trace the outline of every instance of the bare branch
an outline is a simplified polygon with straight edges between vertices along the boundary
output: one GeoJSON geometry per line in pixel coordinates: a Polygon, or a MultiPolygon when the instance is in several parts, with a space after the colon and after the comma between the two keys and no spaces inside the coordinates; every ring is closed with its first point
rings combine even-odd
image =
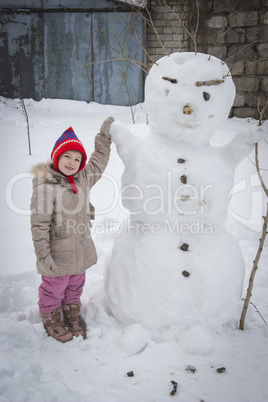
{"type": "MultiPolygon", "coordinates": [[[[190,31],[188,29],[183,22],[183,20],[180,14],[175,12],[167,3],[166,0],[163,0],[163,3],[167,8],[175,17],[178,21],[179,22],[179,26],[183,28],[192,40],[194,44],[195,53],[197,53],[197,44],[196,37],[198,28],[199,20],[199,13],[198,0],[196,0],[197,6],[198,19],[196,28],[195,33],[193,36],[190,31]]],[[[175,31],[176,29],[174,23],[172,22],[170,18],[168,18],[170,24],[174,30],[175,31]]],[[[181,13],[182,15],[184,14],[182,13],[181,13]]]]}
{"type": "MultiPolygon", "coordinates": [[[[249,303],[254,307],[256,311],[260,316],[265,324],[268,325],[266,321],[258,309],[256,305],[251,302],[249,303]]],[[[242,300],[243,301],[245,302],[245,300],[243,297],[242,300]]]]}
{"type": "Polygon", "coordinates": [[[157,38],[157,40],[162,48],[166,54],[166,55],[170,55],[169,54],[166,49],[161,40],[157,30],[152,19],[152,17],[147,5],[146,5],[145,9],[146,9],[147,14],[149,18],[147,21],[148,26],[150,26],[153,30],[157,38]]]}
{"type": "Polygon", "coordinates": [[[240,1],[241,0],[237,0],[237,1],[229,14],[224,25],[223,25],[221,30],[218,35],[216,41],[214,43],[210,53],[209,60],[210,60],[214,49],[216,45],[221,38],[226,35],[226,33],[232,29],[231,27],[224,31],[225,28],[229,22],[230,18],[237,12],[238,12],[238,10],[234,11],[237,5],[240,1]]]}
{"type": "Polygon", "coordinates": [[[268,191],[267,187],[266,187],[260,172],[259,162],[258,157],[258,144],[255,144],[255,155],[256,167],[259,179],[262,187],[267,197],[268,197],[268,191]]]}
{"type": "MultiPolygon", "coordinates": [[[[264,121],[263,118],[264,114],[266,111],[267,109],[268,111],[268,100],[267,100],[264,105],[261,112],[259,111],[260,113],[259,124],[257,125],[261,126],[262,125],[264,121]]],[[[260,100],[259,98],[258,109],[259,110],[259,106],[260,100]]]]}
{"type": "Polygon", "coordinates": [[[261,239],[260,240],[259,247],[257,251],[256,257],[253,263],[253,267],[251,273],[249,281],[249,285],[247,291],[247,293],[244,304],[240,320],[240,324],[239,328],[240,330],[244,330],[246,316],[250,300],[252,293],[255,275],[258,268],[258,265],[263,248],[267,233],[268,213],[268,203],[267,206],[267,212],[265,218],[264,216],[264,221],[261,239]]]}
{"type": "MultiPolygon", "coordinates": [[[[130,54],[126,54],[123,48],[122,43],[116,35],[112,34],[109,36],[113,36],[115,40],[115,42],[118,46],[118,49],[113,46],[109,43],[105,37],[104,33],[100,26],[99,27],[99,32],[101,33],[104,43],[117,54],[120,56],[118,57],[111,57],[111,58],[99,61],[87,63],[83,65],[82,65],[71,59],[75,64],[80,66],[81,67],[85,67],[90,65],[114,61],[126,62],[136,66],[146,73],[148,72],[147,64],[140,60],[130,54]]],[[[137,33],[136,36],[137,38],[137,33]]]]}
{"type": "Polygon", "coordinates": [[[196,0],[197,17],[196,30],[195,28],[194,39],[195,54],[197,54],[197,35],[199,24],[199,5],[198,0],[196,0]]]}
{"type": "Polygon", "coordinates": [[[31,143],[30,136],[29,119],[28,114],[26,108],[23,97],[22,98],[21,84],[20,75],[16,78],[15,79],[15,84],[18,94],[18,96],[20,101],[22,112],[25,118],[27,127],[28,146],[29,155],[31,155],[31,143]]]}
{"type": "MultiPolygon", "coordinates": [[[[142,49],[143,51],[150,60],[153,64],[154,62],[151,56],[141,42],[139,36],[138,36],[135,28],[131,27],[127,21],[123,16],[122,14],[118,14],[119,16],[124,22],[131,32],[135,37],[139,45],[142,49]]],[[[135,9],[137,13],[147,24],[151,22],[144,16],[144,13],[139,10],[141,9],[135,9]]]]}
{"type": "Polygon", "coordinates": [[[114,57],[104,60],[97,61],[84,64],[81,64],[70,58],[74,64],[75,64],[80,67],[86,67],[92,65],[114,61],[127,62],[137,66],[138,67],[143,71],[146,73],[147,73],[147,69],[143,68],[142,66],[131,59],[129,59],[125,57],[119,58],[114,57]]]}
{"type": "Polygon", "coordinates": [[[237,70],[233,73],[232,71],[232,67],[229,71],[228,74],[227,74],[222,78],[228,77],[226,76],[231,76],[236,75],[243,72],[245,67],[250,66],[248,65],[254,64],[261,61],[266,60],[268,59],[267,55],[266,57],[265,57],[255,60],[250,61],[242,65],[241,69],[237,70]]]}
{"type": "Polygon", "coordinates": [[[240,52],[244,51],[247,47],[254,45],[253,44],[261,42],[262,41],[259,40],[255,41],[251,43],[246,45],[234,54],[233,55],[226,59],[225,58],[225,62],[226,64],[228,60],[229,60],[240,53],[240,52]]]}
{"type": "MultiPolygon", "coordinates": [[[[253,261],[253,266],[250,277],[246,296],[240,320],[240,324],[239,329],[244,330],[246,316],[248,308],[252,294],[253,287],[255,275],[258,268],[258,266],[261,255],[264,245],[267,233],[268,215],[268,202],[267,204],[267,210],[266,215],[267,216],[263,217],[264,221],[262,231],[262,235],[260,239],[259,245],[254,262],[253,261]]],[[[255,162],[258,175],[263,189],[268,198],[268,191],[265,185],[261,176],[259,164],[258,153],[258,144],[255,144],[255,162]]]]}
{"type": "Polygon", "coordinates": [[[124,71],[121,70],[121,75],[123,79],[127,94],[129,101],[130,108],[131,112],[132,119],[132,123],[135,124],[135,115],[134,110],[132,104],[132,100],[129,92],[127,80],[127,69],[124,71]]]}

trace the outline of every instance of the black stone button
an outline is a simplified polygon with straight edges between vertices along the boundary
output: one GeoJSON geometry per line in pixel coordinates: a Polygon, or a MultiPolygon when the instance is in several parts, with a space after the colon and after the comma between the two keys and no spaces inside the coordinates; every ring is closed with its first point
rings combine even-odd
{"type": "Polygon", "coordinates": [[[226,370],[225,367],[220,367],[222,368],[218,368],[216,371],[221,374],[221,373],[225,373],[226,370]]]}
{"type": "Polygon", "coordinates": [[[182,175],[180,178],[182,183],[185,184],[187,183],[187,176],[186,175],[182,175]]]}
{"type": "Polygon", "coordinates": [[[178,161],[178,163],[185,163],[185,159],[179,158],[178,161]]]}
{"type": "Polygon", "coordinates": [[[185,277],[189,277],[190,275],[190,273],[189,272],[184,270],[182,273],[183,276],[185,277]]]}
{"type": "Polygon", "coordinates": [[[195,373],[196,372],[196,368],[194,366],[190,365],[189,365],[184,369],[188,372],[195,373]]]}
{"type": "Polygon", "coordinates": [[[180,248],[182,251],[188,251],[189,247],[189,245],[185,243],[183,244],[182,245],[180,248]]]}

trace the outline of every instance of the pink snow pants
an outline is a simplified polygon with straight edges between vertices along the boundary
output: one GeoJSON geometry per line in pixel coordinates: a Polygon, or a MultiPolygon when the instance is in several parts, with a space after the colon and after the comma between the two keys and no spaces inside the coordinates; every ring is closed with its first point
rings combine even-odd
{"type": "Polygon", "coordinates": [[[85,281],[86,273],[76,275],[52,277],[42,276],[42,282],[39,288],[39,299],[38,303],[40,312],[43,314],[51,313],[57,308],[64,304],[76,303],[80,304],[81,302],[80,298],[82,294],[85,281]]]}

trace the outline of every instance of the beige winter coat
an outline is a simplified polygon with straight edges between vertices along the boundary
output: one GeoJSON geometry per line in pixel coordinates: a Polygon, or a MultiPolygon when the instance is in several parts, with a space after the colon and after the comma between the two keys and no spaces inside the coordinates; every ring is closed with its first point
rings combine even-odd
{"type": "Polygon", "coordinates": [[[51,165],[36,166],[34,170],[33,191],[31,202],[31,224],[32,236],[37,262],[37,271],[44,276],[60,276],[80,274],[97,262],[97,253],[90,232],[91,223],[90,218],[89,192],[91,188],[100,178],[108,162],[110,153],[110,139],[106,136],[98,134],[95,139],[95,149],[84,169],[74,175],[74,180],[78,189],[78,193],[74,194],[70,184],[64,175],[53,170],[51,165]]]}

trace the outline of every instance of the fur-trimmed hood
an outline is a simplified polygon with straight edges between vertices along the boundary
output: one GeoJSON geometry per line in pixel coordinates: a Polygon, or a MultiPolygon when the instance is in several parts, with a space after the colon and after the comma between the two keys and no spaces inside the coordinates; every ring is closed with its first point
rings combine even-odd
{"type": "Polygon", "coordinates": [[[51,161],[47,161],[45,164],[45,162],[41,162],[37,164],[32,167],[31,172],[34,176],[35,178],[40,172],[44,172],[45,174],[47,166],[52,165],[51,161]]]}
{"type": "Polygon", "coordinates": [[[33,175],[33,182],[37,185],[41,183],[47,183],[51,182],[54,183],[58,182],[55,175],[57,172],[53,170],[53,166],[51,162],[51,161],[46,163],[42,162],[37,164],[32,167],[31,172],[33,175]]]}
{"type": "MultiPolygon", "coordinates": [[[[53,165],[50,160],[49,162],[45,163],[42,162],[37,164],[33,166],[31,172],[33,175],[33,189],[37,186],[41,184],[47,183],[56,184],[60,183],[63,184],[67,184],[67,180],[65,176],[58,171],[53,170],[53,165]]],[[[78,174],[77,172],[74,176],[75,179],[79,181],[78,178],[78,174]]]]}

